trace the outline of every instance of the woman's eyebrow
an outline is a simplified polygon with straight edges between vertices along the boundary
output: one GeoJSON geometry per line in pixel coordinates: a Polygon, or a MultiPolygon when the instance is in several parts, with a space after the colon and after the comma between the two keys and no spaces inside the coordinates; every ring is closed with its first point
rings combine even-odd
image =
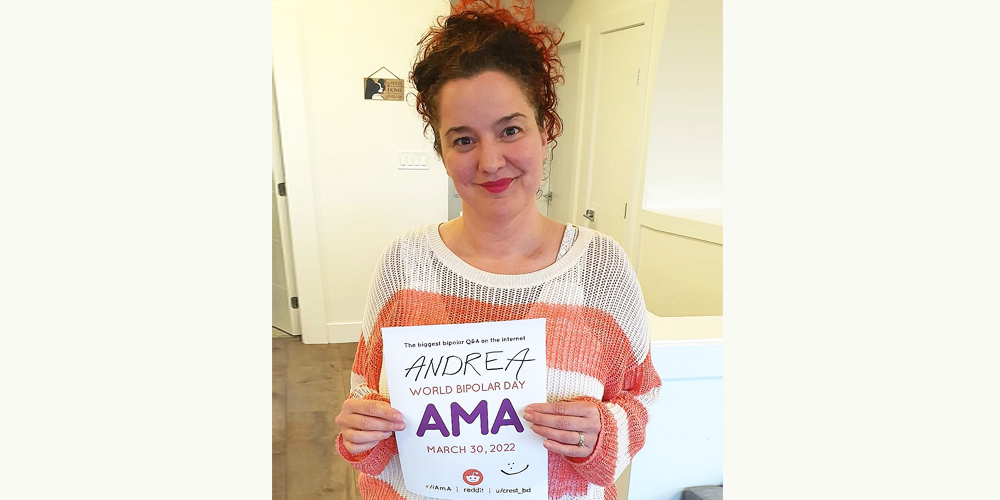
{"type": "MultiPolygon", "coordinates": [[[[499,125],[513,120],[516,118],[526,118],[525,114],[518,112],[516,112],[509,115],[503,117],[499,119],[495,123],[495,125],[499,125]]],[[[453,133],[466,133],[472,131],[471,127],[463,125],[449,128],[444,134],[446,136],[453,133]]]]}
{"type": "Polygon", "coordinates": [[[512,114],[501,118],[495,123],[498,125],[507,122],[511,121],[518,117],[525,118],[527,117],[523,114],[519,112],[516,112],[512,114]]]}

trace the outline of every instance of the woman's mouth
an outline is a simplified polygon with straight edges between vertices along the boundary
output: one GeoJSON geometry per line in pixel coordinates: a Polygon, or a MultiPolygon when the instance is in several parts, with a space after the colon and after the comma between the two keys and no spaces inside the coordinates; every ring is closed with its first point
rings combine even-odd
{"type": "Polygon", "coordinates": [[[491,193],[500,193],[506,190],[510,185],[514,178],[506,178],[495,181],[492,181],[480,184],[482,187],[491,193]]]}

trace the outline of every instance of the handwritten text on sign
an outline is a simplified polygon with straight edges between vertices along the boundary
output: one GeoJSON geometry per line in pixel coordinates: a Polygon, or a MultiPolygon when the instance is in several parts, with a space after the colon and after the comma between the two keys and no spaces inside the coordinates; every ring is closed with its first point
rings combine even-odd
{"type": "Polygon", "coordinates": [[[425,496],[449,499],[493,498],[496,494],[515,493],[520,500],[547,499],[547,452],[541,444],[544,439],[532,432],[522,417],[525,405],[546,401],[545,319],[501,322],[382,328],[384,363],[392,406],[402,412],[406,430],[395,432],[406,489],[425,496]]]}

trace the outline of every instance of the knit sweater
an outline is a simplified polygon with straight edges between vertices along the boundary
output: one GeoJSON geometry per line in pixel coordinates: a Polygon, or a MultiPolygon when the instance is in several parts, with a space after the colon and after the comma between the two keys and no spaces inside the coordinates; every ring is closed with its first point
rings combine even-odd
{"type": "MultiPolygon", "coordinates": [[[[651,363],[645,306],[638,280],[625,252],[611,237],[581,226],[575,242],[555,263],[539,271],[518,275],[499,275],[476,269],[451,252],[440,238],[436,223],[408,232],[389,245],[381,257],[372,280],[362,324],[362,333],[352,370],[351,397],[390,402],[382,356],[381,328],[386,327],[468,323],[546,318],[547,402],[570,400],[595,402],[600,410],[601,431],[590,457],[572,458],[548,452],[549,499],[617,499],[614,482],[644,444],[649,408],[658,395],[661,382],[651,363]]],[[[338,436],[339,453],[360,472],[359,487],[363,500],[415,500],[428,498],[405,490],[395,436],[383,440],[371,450],[355,455],[345,449],[342,436],[338,436]]]]}

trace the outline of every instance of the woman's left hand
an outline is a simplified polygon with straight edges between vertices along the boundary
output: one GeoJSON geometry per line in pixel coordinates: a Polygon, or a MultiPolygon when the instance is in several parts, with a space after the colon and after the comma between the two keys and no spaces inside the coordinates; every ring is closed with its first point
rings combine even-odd
{"type": "Polygon", "coordinates": [[[595,403],[587,401],[560,401],[551,403],[530,404],[525,409],[524,418],[531,423],[531,430],[541,436],[547,438],[543,445],[547,450],[569,457],[584,458],[592,454],[601,430],[600,411],[595,403]]]}

